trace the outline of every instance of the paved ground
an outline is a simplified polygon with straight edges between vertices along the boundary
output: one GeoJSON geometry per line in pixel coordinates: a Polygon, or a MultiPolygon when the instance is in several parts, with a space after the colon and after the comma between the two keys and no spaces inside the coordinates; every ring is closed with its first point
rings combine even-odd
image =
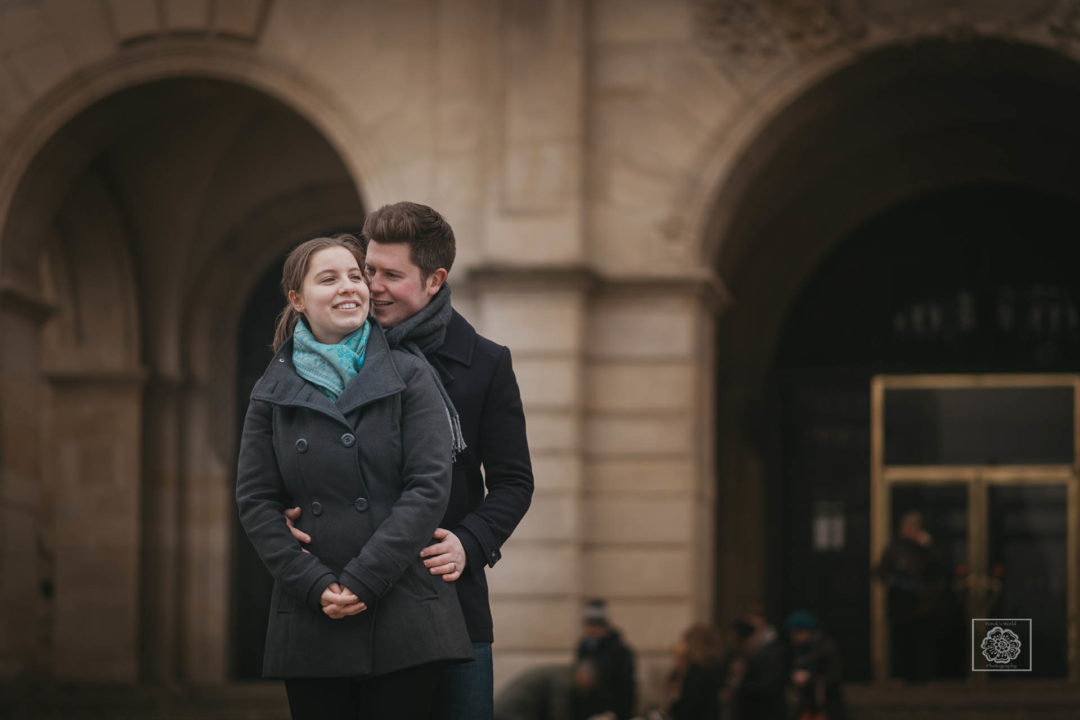
{"type": "MultiPolygon", "coordinates": [[[[0,683],[0,718],[7,720],[218,720],[289,720],[287,705],[281,685],[272,683],[258,683],[200,687],[166,686],[115,687],[110,686],[35,685],[0,683]]],[[[884,687],[854,686],[847,688],[853,720],[1080,720],[1080,686],[999,681],[980,685],[932,685],[913,687],[894,685],[884,687]]]]}

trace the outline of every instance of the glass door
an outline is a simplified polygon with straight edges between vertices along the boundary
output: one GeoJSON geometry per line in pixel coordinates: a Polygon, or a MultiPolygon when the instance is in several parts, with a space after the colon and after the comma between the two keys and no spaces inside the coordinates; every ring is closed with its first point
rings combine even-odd
{"type": "Polygon", "coordinates": [[[1077,465],[1078,376],[881,376],[872,381],[872,509],[871,556],[877,580],[872,587],[872,655],[876,678],[904,677],[915,681],[965,678],[982,669],[975,635],[986,619],[1021,619],[1017,625],[1024,634],[1023,677],[1076,679],[1078,638],[1077,465]]]}

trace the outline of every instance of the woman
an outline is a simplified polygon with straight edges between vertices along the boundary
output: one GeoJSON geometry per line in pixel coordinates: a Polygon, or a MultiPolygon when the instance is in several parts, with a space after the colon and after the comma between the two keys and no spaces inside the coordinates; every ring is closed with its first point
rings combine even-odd
{"type": "Polygon", "coordinates": [[[698,624],[687,629],[674,650],[675,666],[669,680],[672,697],[669,713],[672,720],[717,720],[720,716],[719,702],[723,684],[723,664],[722,641],[719,630],[710,625],[698,624]]]}
{"type": "Polygon", "coordinates": [[[354,237],[310,239],[289,253],[281,283],[288,299],[275,332],[273,361],[253,389],[240,444],[236,496],[242,525],[274,579],[264,661],[264,676],[284,678],[293,719],[420,718],[428,716],[440,663],[472,658],[471,646],[453,586],[429,574],[419,556],[444,514],[451,481],[451,436],[447,413],[428,365],[414,355],[390,350],[379,325],[368,317],[370,297],[361,269],[364,255],[354,237]],[[304,550],[287,528],[283,510],[298,505],[305,509],[298,526],[313,538],[304,550]]]}

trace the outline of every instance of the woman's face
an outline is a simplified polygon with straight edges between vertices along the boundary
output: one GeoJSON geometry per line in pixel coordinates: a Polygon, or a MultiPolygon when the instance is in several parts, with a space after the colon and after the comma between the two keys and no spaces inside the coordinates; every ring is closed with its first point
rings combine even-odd
{"type": "Polygon", "coordinates": [[[304,315],[316,340],[325,344],[336,344],[348,335],[361,327],[367,318],[369,309],[369,290],[355,256],[344,247],[329,247],[318,251],[312,255],[300,292],[290,291],[289,300],[293,308],[304,315]]]}

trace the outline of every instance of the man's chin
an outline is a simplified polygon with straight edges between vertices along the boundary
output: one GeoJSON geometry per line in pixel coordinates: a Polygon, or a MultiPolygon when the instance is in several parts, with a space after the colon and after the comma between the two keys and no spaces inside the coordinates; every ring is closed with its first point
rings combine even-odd
{"type": "Polygon", "coordinates": [[[381,313],[377,311],[373,311],[372,314],[384,329],[388,329],[397,323],[389,313],[381,313]]]}

